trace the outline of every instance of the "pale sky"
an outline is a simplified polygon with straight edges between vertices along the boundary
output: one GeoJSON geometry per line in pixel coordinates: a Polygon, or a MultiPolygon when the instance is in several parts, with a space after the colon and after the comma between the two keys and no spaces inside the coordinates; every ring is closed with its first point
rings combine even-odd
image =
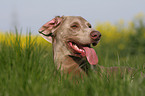
{"type": "Polygon", "coordinates": [[[56,16],[60,15],[61,17],[62,15],[69,16],[82,16],[92,24],[92,26],[95,26],[96,22],[98,21],[102,22],[107,21],[114,23],[121,19],[124,19],[125,21],[129,21],[133,19],[134,16],[140,12],[145,13],[145,0],[0,0],[0,31],[7,31],[12,30],[14,26],[14,22],[16,22],[17,26],[21,29],[22,27],[24,34],[28,27],[31,30],[33,34],[37,34],[38,33],[37,31],[42,25],[56,16]]]}

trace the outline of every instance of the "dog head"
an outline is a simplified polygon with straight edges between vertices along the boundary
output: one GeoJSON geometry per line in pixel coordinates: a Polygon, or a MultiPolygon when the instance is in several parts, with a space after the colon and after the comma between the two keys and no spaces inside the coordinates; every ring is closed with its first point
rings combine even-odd
{"type": "Polygon", "coordinates": [[[90,45],[96,46],[98,43],[101,37],[101,33],[92,28],[90,23],[88,22],[83,18],[79,16],[64,16],[60,17],[58,16],[56,17],[42,26],[39,30],[39,32],[47,41],[51,43],[55,43],[57,44],[61,42],[63,45],[64,46],[68,49],[71,54],[67,54],[70,55],[78,57],[87,57],[88,62],[93,65],[96,65],[98,62],[98,58],[96,54],[94,49],[90,47],[92,46],[90,45]]]}

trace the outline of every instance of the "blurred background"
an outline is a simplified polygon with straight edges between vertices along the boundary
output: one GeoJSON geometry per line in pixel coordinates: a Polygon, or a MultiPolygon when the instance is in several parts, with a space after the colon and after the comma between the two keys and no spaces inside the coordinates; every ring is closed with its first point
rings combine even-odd
{"type": "Polygon", "coordinates": [[[117,21],[121,19],[125,21],[124,23],[125,23],[132,20],[135,15],[139,13],[145,13],[145,8],[144,3],[145,5],[145,0],[0,0],[0,31],[4,32],[6,31],[13,30],[15,25],[16,27],[20,29],[22,28],[23,29],[23,33],[25,33],[27,29],[31,29],[32,34],[38,34],[37,30],[46,22],[59,15],[62,16],[62,15],[81,16],[83,17],[87,20],[95,27],[98,21],[99,22],[103,22],[108,21],[114,24],[116,24],[117,21]]]}
{"type": "Polygon", "coordinates": [[[137,76],[141,76],[140,72],[145,72],[145,6],[145,0],[0,0],[0,96],[145,96],[145,79],[136,77],[137,76]],[[53,62],[53,53],[51,44],[49,43],[38,34],[38,29],[45,23],[53,18],[58,15],[64,15],[81,16],[90,22],[95,29],[101,32],[102,36],[100,41],[98,45],[94,47],[99,59],[98,65],[106,67],[114,66],[134,68],[136,72],[135,76],[126,75],[121,77],[116,76],[108,79],[108,75],[102,75],[98,77],[95,72],[91,73],[88,79],[81,79],[82,82],[78,83],[70,82],[69,83],[70,79],[66,80],[62,77],[56,69],[53,62]]]}

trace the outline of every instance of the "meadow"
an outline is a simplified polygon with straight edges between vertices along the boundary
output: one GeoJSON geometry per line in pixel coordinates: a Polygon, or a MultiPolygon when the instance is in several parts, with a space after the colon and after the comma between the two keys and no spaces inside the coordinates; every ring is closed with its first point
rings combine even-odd
{"type": "Polygon", "coordinates": [[[84,77],[83,80],[80,78],[76,78],[77,83],[75,83],[69,79],[69,75],[68,77],[61,76],[59,71],[57,71],[54,65],[51,44],[46,41],[38,35],[32,35],[31,32],[25,35],[20,34],[21,32],[17,28],[15,32],[0,33],[0,96],[145,96],[145,79],[141,74],[142,71],[145,75],[145,16],[140,14],[135,17],[132,21],[125,24],[123,20],[118,21],[116,24],[112,24],[109,22],[101,22],[97,23],[95,29],[101,32],[102,36],[100,43],[94,48],[99,58],[99,63],[97,64],[107,67],[113,66],[124,67],[130,67],[136,70],[136,74],[132,77],[126,74],[122,77],[118,76],[116,77],[112,76],[109,78],[107,78],[105,73],[104,76],[100,76],[92,71],[90,70],[88,77],[84,77]]]}

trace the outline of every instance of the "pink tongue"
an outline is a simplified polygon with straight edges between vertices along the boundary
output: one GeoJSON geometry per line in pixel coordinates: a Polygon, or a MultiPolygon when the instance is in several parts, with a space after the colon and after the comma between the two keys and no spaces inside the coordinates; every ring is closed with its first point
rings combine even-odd
{"type": "Polygon", "coordinates": [[[92,48],[87,47],[83,47],[84,51],[85,49],[87,59],[88,61],[91,65],[96,65],[98,62],[98,58],[94,49],[92,48]]]}

